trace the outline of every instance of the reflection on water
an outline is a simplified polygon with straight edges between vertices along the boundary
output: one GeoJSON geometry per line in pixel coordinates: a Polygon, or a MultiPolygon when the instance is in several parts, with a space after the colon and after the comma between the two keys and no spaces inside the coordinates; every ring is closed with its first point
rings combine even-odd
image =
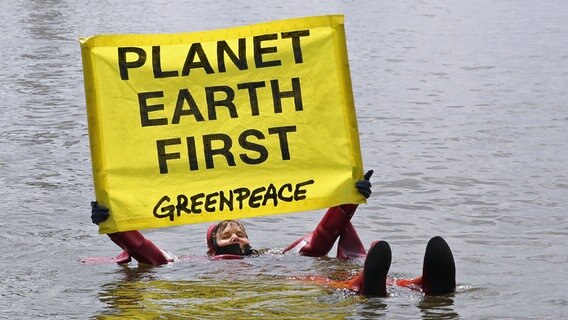
{"type": "MultiPolygon", "coordinates": [[[[193,3],[185,1],[119,1],[13,0],[0,3],[0,20],[4,22],[0,38],[0,95],[3,99],[0,120],[0,167],[1,213],[0,305],[3,317],[14,319],[56,319],[115,318],[135,315],[141,318],[201,318],[210,315],[279,318],[465,318],[469,319],[516,318],[567,319],[565,266],[566,262],[568,167],[568,73],[568,11],[564,0],[537,1],[358,1],[290,1],[279,3],[254,0],[221,1],[193,3]],[[106,237],[99,236],[88,218],[93,192],[80,53],[78,38],[102,33],[152,33],[203,30],[284,18],[334,13],[345,13],[350,65],[365,168],[374,169],[372,196],[352,220],[365,244],[381,239],[389,241],[393,250],[392,272],[401,277],[418,275],[426,239],[440,234],[451,244],[456,259],[458,291],[453,296],[429,299],[414,291],[391,288],[389,299],[365,299],[349,293],[292,281],[289,277],[314,274],[341,278],[356,273],[359,263],[291,256],[269,256],[241,264],[184,261],[159,268],[79,265],[78,260],[86,256],[113,255],[116,249],[106,237]]],[[[247,220],[254,247],[283,247],[312,228],[323,212],[313,212],[247,220]]],[[[198,225],[148,232],[149,238],[173,253],[203,256],[205,227],[198,225]]]]}
{"type": "Polygon", "coordinates": [[[453,297],[449,296],[436,297],[432,297],[426,296],[419,304],[418,306],[422,314],[422,319],[461,319],[460,315],[453,309],[454,303],[453,297]]]}
{"type": "Polygon", "coordinates": [[[101,287],[97,297],[105,306],[97,317],[106,319],[126,317],[143,319],[156,317],[189,318],[212,318],[227,317],[244,318],[259,317],[271,319],[293,318],[312,319],[370,319],[391,314],[400,315],[409,312],[404,310],[412,305],[423,319],[456,319],[460,318],[454,307],[453,295],[441,297],[425,297],[419,292],[405,288],[389,287],[389,298],[368,298],[359,296],[347,290],[331,288],[304,281],[305,276],[318,275],[338,280],[349,278],[360,271],[360,262],[324,258],[316,259],[291,255],[278,257],[270,255],[246,260],[215,261],[199,258],[159,267],[139,266],[124,266],[116,269],[112,280],[101,287]],[[186,275],[192,273],[191,280],[186,275]]]}
{"type": "Polygon", "coordinates": [[[192,280],[166,280],[155,278],[156,268],[143,268],[133,269],[126,267],[120,270],[122,278],[104,285],[99,293],[100,301],[107,305],[99,318],[152,318],[156,317],[191,318],[201,319],[208,318],[244,318],[259,317],[271,319],[278,319],[294,317],[312,319],[344,318],[353,302],[345,297],[331,301],[321,301],[317,299],[322,293],[322,288],[306,285],[299,281],[286,280],[282,277],[260,276],[243,276],[243,270],[231,278],[227,273],[200,277],[192,280]],[[334,312],[329,312],[331,306],[334,312]]]}

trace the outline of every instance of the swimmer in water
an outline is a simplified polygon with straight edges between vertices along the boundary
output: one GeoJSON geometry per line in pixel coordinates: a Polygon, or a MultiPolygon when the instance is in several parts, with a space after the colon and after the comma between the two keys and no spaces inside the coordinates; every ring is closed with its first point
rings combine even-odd
{"type": "MultiPolygon", "coordinates": [[[[374,242],[367,253],[354,227],[350,221],[357,208],[357,204],[345,204],[335,207],[329,208],[314,230],[314,231],[300,238],[281,251],[284,253],[293,250],[302,255],[313,257],[321,257],[327,255],[337,241],[337,257],[342,259],[365,258],[363,269],[356,277],[342,281],[335,281],[325,278],[313,278],[313,282],[319,283],[338,288],[344,288],[366,296],[375,296],[384,297],[388,296],[386,288],[387,284],[421,289],[426,295],[441,295],[455,292],[455,266],[452,253],[446,242],[440,237],[434,237],[429,241],[424,258],[422,276],[412,279],[388,279],[387,275],[391,265],[391,250],[389,244],[385,241],[374,242]]],[[[258,254],[257,250],[252,249],[245,227],[237,220],[226,220],[210,226],[207,231],[206,240],[208,248],[207,254],[213,259],[237,259],[258,254]]],[[[172,257],[143,236],[138,230],[108,234],[112,241],[125,251],[108,261],[119,263],[128,263],[133,258],[142,264],[161,265],[174,261],[172,257]]],[[[93,223],[97,224],[106,220],[110,214],[108,208],[99,205],[93,200],[91,216],[93,223]]],[[[355,183],[357,190],[367,199],[371,193],[370,177],[373,173],[372,169],[360,180],[355,183]]]]}

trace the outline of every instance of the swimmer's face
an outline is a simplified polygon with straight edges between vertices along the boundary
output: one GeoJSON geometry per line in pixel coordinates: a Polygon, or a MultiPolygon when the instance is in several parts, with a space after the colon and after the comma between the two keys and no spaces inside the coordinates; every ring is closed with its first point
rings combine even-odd
{"type": "Polygon", "coordinates": [[[216,234],[216,241],[218,247],[223,247],[234,244],[239,244],[242,250],[244,250],[245,246],[249,244],[249,240],[247,234],[239,224],[233,221],[229,221],[222,230],[218,230],[216,234]]]}

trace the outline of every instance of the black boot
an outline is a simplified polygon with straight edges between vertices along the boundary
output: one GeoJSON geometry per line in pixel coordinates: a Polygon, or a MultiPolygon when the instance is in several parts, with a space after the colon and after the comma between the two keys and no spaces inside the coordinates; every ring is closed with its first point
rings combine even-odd
{"type": "Polygon", "coordinates": [[[385,241],[378,241],[373,244],[367,254],[364,264],[362,285],[361,286],[361,295],[369,296],[387,297],[386,282],[387,274],[390,268],[391,261],[392,259],[390,245],[385,241]]]}
{"type": "Polygon", "coordinates": [[[455,265],[452,252],[449,246],[443,238],[436,236],[429,240],[424,257],[422,278],[423,282],[422,285],[424,293],[427,295],[442,295],[451,293],[455,291],[456,284],[455,279],[455,265]]]}

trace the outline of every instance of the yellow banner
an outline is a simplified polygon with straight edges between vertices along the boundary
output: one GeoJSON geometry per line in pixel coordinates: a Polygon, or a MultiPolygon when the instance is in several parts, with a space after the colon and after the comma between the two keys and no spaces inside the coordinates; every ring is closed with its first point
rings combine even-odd
{"type": "Polygon", "coordinates": [[[347,55],[343,16],[334,15],[285,20],[212,31],[174,34],[124,35],[99,35],[81,39],[89,131],[96,197],[100,204],[109,207],[112,216],[100,226],[100,233],[175,226],[184,224],[278,214],[324,208],[346,203],[362,203],[365,199],[354,189],[354,182],[363,177],[363,172],[347,55]]]}

